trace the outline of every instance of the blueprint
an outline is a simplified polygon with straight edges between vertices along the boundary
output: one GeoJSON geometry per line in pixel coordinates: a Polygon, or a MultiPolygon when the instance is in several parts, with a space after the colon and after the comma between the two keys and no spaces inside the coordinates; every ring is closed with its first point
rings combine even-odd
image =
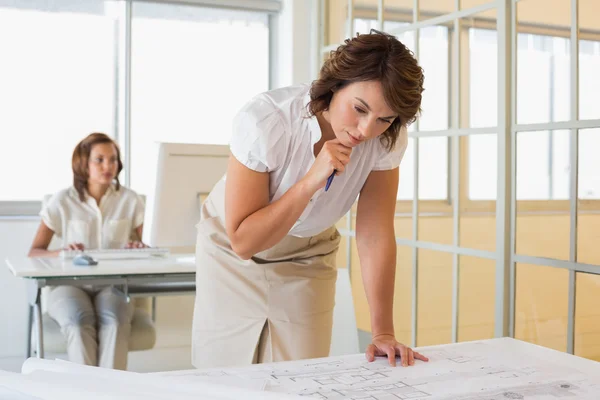
{"type": "Polygon", "coordinates": [[[257,386],[264,386],[264,390],[300,396],[308,399],[339,400],[343,399],[364,400],[433,399],[452,400],[559,400],[563,399],[594,400],[600,399],[600,363],[511,339],[506,338],[420,348],[420,352],[430,358],[429,362],[416,361],[416,365],[411,367],[391,367],[384,358],[368,363],[363,354],[309,360],[257,365],[251,367],[172,372],[167,374],[192,376],[208,380],[214,379],[223,384],[229,379],[232,383],[255,382],[257,386]]]}

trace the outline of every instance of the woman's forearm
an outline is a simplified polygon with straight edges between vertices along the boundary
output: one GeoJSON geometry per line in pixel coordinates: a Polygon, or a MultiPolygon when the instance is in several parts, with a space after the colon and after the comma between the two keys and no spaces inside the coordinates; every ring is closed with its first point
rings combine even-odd
{"type": "Polygon", "coordinates": [[[384,334],[389,334],[394,335],[393,312],[393,306],[395,279],[396,257],[396,244],[393,235],[387,235],[378,238],[373,236],[368,238],[357,235],[357,242],[361,264],[361,269],[364,287],[370,311],[372,332],[373,336],[384,334]]]}
{"type": "Polygon", "coordinates": [[[243,259],[248,259],[257,253],[275,245],[285,237],[302,214],[314,193],[310,186],[301,181],[289,189],[280,199],[257,211],[245,218],[230,238],[233,250],[243,259]]]}
{"type": "Polygon", "coordinates": [[[60,254],[60,250],[49,250],[41,248],[31,248],[29,252],[28,257],[56,257],[60,254]]]}

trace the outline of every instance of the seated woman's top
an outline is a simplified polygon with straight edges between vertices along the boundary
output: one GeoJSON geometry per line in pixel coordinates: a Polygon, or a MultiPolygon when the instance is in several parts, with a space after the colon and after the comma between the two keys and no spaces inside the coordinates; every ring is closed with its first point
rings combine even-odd
{"type": "MultiPolygon", "coordinates": [[[[310,100],[308,84],[274,90],[258,95],[243,107],[234,119],[232,136],[230,148],[233,155],[248,168],[260,172],[268,172],[270,176],[270,202],[276,201],[308,172],[315,160],[314,146],[321,138],[322,133],[316,117],[308,117],[307,105],[310,100]]],[[[343,174],[336,177],[326,194],[323,188],[317,192],[310,201],[304,212],[289,232],[292,236],[307,237],[315,235],[332,226],[351,208],[371,171],[395,169],[399,166],[408,143],[407,130],[403,127],[392,151],[388,150],[378,137],[360,144],[353,149],[350,160],[343,174]]],[[[224,206],[219,212],[224,220],[224,206]]],[[[217,187],[224,185],[222,180],[217,187]]]]}
{"type": "Polygon", "coordinates": [[[71,187],[60,191],[52,196],[43,206],[40,215],[43,221],[62,241],[63,248],[71,243],[82,243],[86,249],[97,249],[120,248],[126,245],[131,238],[132,232],[144,222],[144,203],[140,196],[133,191],[122,186],[117,191],[113,184],[104,195],[98,206],[93,198],[86,193],[86,199],[82,203],[75,188],[71,187]]]}

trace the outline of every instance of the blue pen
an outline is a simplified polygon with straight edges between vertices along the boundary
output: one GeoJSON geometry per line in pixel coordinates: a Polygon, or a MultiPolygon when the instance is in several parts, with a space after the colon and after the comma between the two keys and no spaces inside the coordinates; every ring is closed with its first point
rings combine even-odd
{"type": "Polygon", "coordinates": [[[325,189],[326,192],[328,190],[330,186],[337,171],[338,170],[334,170],[332,174],[328,177],[325,189]]]}

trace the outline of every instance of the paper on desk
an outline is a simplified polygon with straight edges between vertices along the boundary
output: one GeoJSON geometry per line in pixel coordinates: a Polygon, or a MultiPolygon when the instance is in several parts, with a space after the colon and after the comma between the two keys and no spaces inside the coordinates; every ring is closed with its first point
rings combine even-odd
{"type": "Polygon", "coordinates": [[[268,380],[268,391],[321,399],[339,400],[346,399],[412,399],[461,400],[506,399],[548,400],[558,398],[571,398],[579,400],[598,400],[600,391],[600,363],[572,356],[512,339],[507,338],[427,347],[417,350],[430,358],[429,362],[416,361],[416,365],[408,368],[390,366],[385,358],[379,358],[373,362],[367,362],[363,354],[341,356],[230,368],[178,372],[174,374],[222,374],[233,379],[238,378],[268,380]]]}
{"type": "Polygon", "coordinates": [[[38,371],[44,371],[61,373],[84,374],[92,374],[97,377],[106,376],[110,377],[113,376],[120,376],[122,371],[76,364],[65,360],[59,359],[52,360],[50,359],[43,359],[31,357],[24,362],[21,368],[21,374],[29,374],[38,371]]]}
{"type": "Polygon", "coordinates": [[[211,383],[230,386],[238,388],[259,391],[265,391],[269,381],[265,379],[249,379],[237,376],[231,376],[217,372],[213,374],[209,373],[205,373],[200,370],[188,370],[184,371],[172,371],[156,373],[163,377],[175,378],[179,381],[183,381],[192,383],[201,381],[211,383]]]}
{"type": "MultiPolygon", "coordinates": [[[[59,359],[53,360],[34,358],[30,358],[23,363],[21,371],[25,374],[38,370],[52,371],[60,373],[83,374],[92,375],[95,377],[105,377],[109,379],[121,380],[124,376],[122,371],[81,365],[59,359]]],[[[180,382],[184,381],[193,384],[199,382],[206,382],[216,384],[225,385],[242,389],[260,391],[265,390],[267,380],[246,379],[241,377],[232,377],[221,374],[211,374],[195,373],[199,370],[192,370],[190,371],[172,371],[161,373],[161,376],[174,376],[178,378],[180,382]]],[[[129,376],[133,372],[125,372],[127,375],[126,379],[130,379],[129,376]]],[[[139,374],[138,375],[145,376],[145,374],[139,374]]]]}
{"type": "MultiPolygon", "coordinates": [[[[241,380],[233,381],[193,379],[189,376],[161,376],[154,374],[145,374],[80,365],[60,360],[47,360],[30,358],[22,366],[23,377],[31,377],[33,383],[44,382],[46,377],[50,375],[59,377],[67,382],[77,381],[78,385],[68,389],[76,391],[80,385],[83,391],[94,391],[113,398],[114,387],[119,387],[119,393],[128,394],[124,399],[137,399],[138,393],[144,393],[141,398],[152,399],[157,398],[186,399],[190,396],[195,399],[226,400],[242,398],[252,400],[296,400],[300,397],[273,393],[261,392],[255,381],[250,384],[244,384],[241,380]]],[[[64,394],[67,387],[63,387],[58,391],[64,394]]],[[[38,392],[25,392],[31,395],[38,395],[38,392]]],[[[55,399],[52,397],[42,397],[42,399],[55,399]]],[[[59,400],[67,400],[63,397],[59,400]]]]}
{"type": "Polygon", "coordinates": [[[153,400],[166,399],[189,400],[220,400],[221,398],[209,395],[205,396],[199,393],[188,393],[176,390],[159,389],[155,386],[136,382],[126,383],[100,377],[96,378],[88,376],[37,370],[25,375],[11,376],[9,380],[0,375],[0,386],[33,399],[48,400],[79,400],[83,398],[89,400],[97,400],[110,398],[112,400],[153,400]]]}
{"type": "Polygon", "coordinates": [[[0,399],[23,400],[42,400],[38,397],[36,397],[23,393],[15,388],[7,387],[3,382],[13,382],[16,380],[20,379],[21,375],[13,372],[0,371],[0,399]]]}

